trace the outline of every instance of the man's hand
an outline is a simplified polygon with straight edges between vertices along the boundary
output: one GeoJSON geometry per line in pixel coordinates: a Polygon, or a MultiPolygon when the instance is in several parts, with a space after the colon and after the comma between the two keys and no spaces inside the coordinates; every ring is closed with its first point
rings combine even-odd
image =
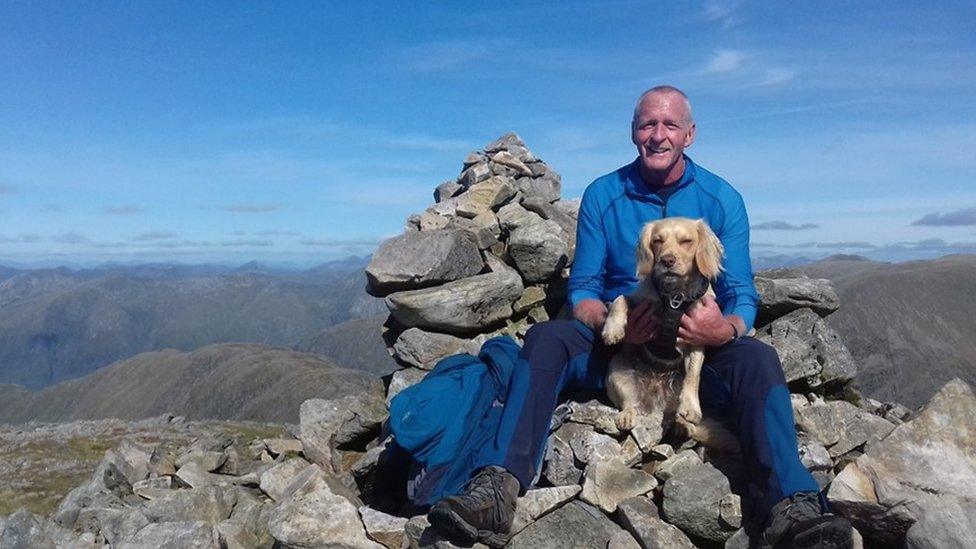
{"type": "Polygon", "coordinates": [[[734,336],[734,331],[731,322],[735,321],[725,317],[722,313],[714,297],[707,295],[703,297],[701,306],[691,307],[686,314],[682,316],[680,326],[678,330],[678,341],[691,345],[698,346],[713,347],[720,346],[730,341],[734,336]]]}
{"type": "Polygon", "coordinates": [[[655,338],[660,324],[660,318],[653,311],[651,300],[646,300],[639,303],[628,311],[628,315],[627,324],[623,341],[634,344],[643,344],[655,338]]]}
{"type": "Polygon", "coordinates": [[[574,317],[595,331],[601,330],[605,322],[608,311],[606,304],[597,299],[583,299],[575,306],[573,311],[574,317]]]}

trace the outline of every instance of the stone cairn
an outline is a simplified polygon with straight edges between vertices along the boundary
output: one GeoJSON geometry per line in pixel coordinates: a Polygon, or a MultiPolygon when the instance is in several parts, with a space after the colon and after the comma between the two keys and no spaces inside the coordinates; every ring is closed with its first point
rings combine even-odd
{"type": "MultiPolygon", "coordinates": [[[[71,490],[51,519],[21,511],[0,520],[0,546],[9,547],[448,548],[457,546],[431,528],[424,515],[407,506],[394,515],[376,510],[376,503],[397,489],[374,483],[385,440],[379,437],[391,395],[420,378],[441,356],[474,350],[491,334],[507,333],[519,338],[530,323],[544,320],[562,295],[561,284],[572,257],[575,202],[559,201],[559,178],[511,133],[468,157],[460,177],[437,187],[435,206],[408,221],[406,233],[383,243],[368,271],[372,291],[387,297],[393,354],[405,365],[383,395],[377,388],[331,400],[313,399],[301,404],[299,425],[290,427],[294,437],[243,443],[235,437],[202,436],[188,446],[144,445],[127,441],[107,453],[88,483],[71,490]]],[[[976,535],[976,395],[962,380],[951,381],[919,412],[862,397],[849,386],[857,368],[849,352],[823,318],[839,307],[837,296],[826,279],[756,278],[762,302],[755,336],[773,345],[781,356],[791,392],[802,461],[824,489],[835,510],[852,520],[862,537],[875,546],[970,547],[976,535]]],[[[672,438],[652,421],[624,434],[616,429],[614,408],[594,400],[564,404],[557,410],[538,483],[519,500],[511,547],[675,548],[714,547],[744,548],[749,545],[740,493],[745,479],[735,473],[734,460],[672,438]]]]}

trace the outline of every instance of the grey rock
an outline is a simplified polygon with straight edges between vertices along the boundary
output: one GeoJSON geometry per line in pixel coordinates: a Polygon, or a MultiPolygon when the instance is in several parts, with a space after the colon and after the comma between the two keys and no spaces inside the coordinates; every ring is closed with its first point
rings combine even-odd
{"type": "Polygon", "coordinates": [[[760,305],[757,317],[757,325],[763,325],[774,319],[784,316],[798,309],[808,308],[818,315],[824,317],[837,310],[841,304],[831,282],[826,279],[794,278],[773,279],[762,277],[755,277],[754,282],[760,297],[760,305]]]}
{"type": "MultiPolygon", "coordinates": [[[[73,541],[79,541],[65,529],[44,518],[29,512],[24,509],[21,509],[0,522],[0,548],[6,549],[33,548],[43,549],[61,547],[73,541]]],[[[84,546],[79,542],[75,547],[84,546]]],[[[94,543],[90,543],[88,547],[94,547],[94,543]]]]}
{"type": "Polygon", "coordinates": [[[501,233],[501,227],[495,214],[490,210],[486,210],[473,218],[459,217],[455,217],[449,222],[449,226],[455,229],[467,232],[481,251],[487,249],[499,241],[501,233]]]}
{"type": "Polygon", "coordinates": [[[149,547],[157,549],[219,549],[219,539],[213,527],[205,522],[167,522],[165,523],[151,523],[144,527],[132,538],[117,545],[120,549],[143,549],[149,547]]]}
{"type": "Polygon", "coordinates": [[[583,489],[578,485],[566,485],[553,487],[533,489],[526,492],[524,496],[518,498],[515,517],[512,529],[513,534],[517,533],[536,520],[572,500],[583,489]]]}
{"type": "Polygon", "coordinates": [[[542,217],[535,213],[529,211],[516,202],[510,202],[498,210],[496,215],[499,221],[501,228],[505,231],[510,232],[523,226],[536,223],[543,221],[542,217]]]}
{"type": "Polygon", "coordinates": [[[518,269],[528,282],[534,282],[545,281],[561,270],[566,264],[568,260],[568,248],[567,239],[560,226],[553,221],[545,220],[540,222],[523,225],[513,230],[509,236],[508,245],[508,251],[518,269]]]}
{"type": "Polygon", "coordinates": [[[238,500],[233,510],[229,520],[245,525],[257,541],[257,547],[271,547],[274,541],[269,529],[269,517],[274,507],[272,503],[264,501],[249,491],[240,491],[238,495],[238,500]]]}
{"type": "Polygon", "coordinates": [[[238,521],[232,520],[225,520],[216,525],[216,529],[218,534],[221,548],[230,549],[250,549],[262,546],[260,542],[247,526],[238,521]]]}
{"type": "Polygon", "coordinates": [[[756,338],[773,346],[779,354],[787,381],[791,383],[802,380],[809,387],[817,387],[827,384],[844,384],[851,380],[856,373],[857,369],[852,356],[835,331],[827,325],[825,321],[810,309],[803,308],[792,312],[774,321],[759,330],[756,338]]]}
{"type": "Polygon", "coordinates": [[[547,446],[543,474],[548,481],[555,486],[578,485],[582,478],[585,465],[577,462],[566,432],[561,429],[550,435],[547,446]]]}
{"type": "Polygon", "coordinates": [[[212,451],[193,451],[180,455],[176,460],[175,464],[177,468],[182,467],[192,461],[196,461],[202,470],[209,472],[213,472],[220,468],[226,460],[226,456],[224,452],[212,451]]]}
{"type": "Polygon", "coordinates": [[[609,461],[588,464],[585,472],[583,489],[581,495],[581,499],[599,508],[608,514],[616,511],[618,503],[626,499],[646,494],[655,488],[657,484],[655,477],[640,470],[631,469],[620,463],[609,461]]]}
{"type": "Polygon", "coordinates": [[[639,416],[635,425],[631,431],[631,436],[637,444],[643,454],[654,454],[663,459],[669,457],[674,453],[668,445],[668,450],[664,450],[666,455],[660,452],[658,446],[663,437],[664,429],[663,424],[664,420],[663,415],[663,411],[657,410],[653,414],[639,416]]]}
{"type": "Polygon", "coordinates": [[[618,411],[614,408],[601,403],[595,399],[584,403],[572,401],[569,404],[570,414],[568,417],[569,421],[592,426],[598,432],[612,435],[616,435],[620,434],[615,421],[618,411]]]}
{"type": "Polygon", "coordinates": [[[458,183],[465,189],[490,178],[492,174],[486,159],[466,168],[461,174],[458,179],[458,183]]]}
{"type": "Polygon", "coordinates": [[[338,446],[360,443],[376,433],[388,414],[387,408],[381,397],[372,393],[359,393],[332,400],[310,399],[302,403],[300,410],[299,438],[302,442],[305,458],[330,470],[337,470],[334,451],[338,446]]]}
{"type": "Polygon", "coordinates": [[[543,199],[526,197],[520,202],[524,208],[537,214],[544,219],[553,221],[557,223],[563,231],[567,241],[571,247],[575,247],[576,222],[575,218],[567,214],[561,209],[543,199]]]}
{"type": "Polygon", "coordinates": [[[487,158],[484,154],[474,151],[467,154],[463,162],[463,169],[466,169],[471,166],[475,164],[480,163],[487,162],[487,158]]]}
{"type": "Polygon", "coordinates": [[[585,549],[606,547],[610,540],[622,530],[599,510],[582,502],[574,501],[546,515],[523,530],[512,538],[508,546],[509,549],[536,549],[542,547],[553,547],[585,549]]]}
{"type": "Polygon", "coordinates": [[[143,512],[137,509],[114,509],[104,508],[98,509],[90,508],[83,511],[79,521],[82,529],[98,535],[108,543],[114,547],[134,537],[137,533],[148,525],[150,521],[143,512]]]}
{"type": "Polygon", "coordinates": [[[696,468],[682,471],[668,479],[664,486],[663,495],[663,510],[666,520],[688,534],[713,541],[724,542],[738,529],[738,524],[731,525],[721,518],[724,499],[731,497],[738,498],[731,493],[728,479],[710,464],[703,464],[696,468]]]}
{"type": "Polygon", "coordinates": [[[658,510],[652,501],[646,497],[633,497],[620,502],[617,508],[618,522],[639,542],[641,547],[645,549],[695,549],[695,545],[691,541],[680,529],[660,519],[658,510]]]}
{"type": "Polygon", "coordinates": [[[512,304],[522,295],[523,285],[519,276],[509,272],[494,272],[479,275],[444,284],[435,288],[398,292],[387,296],[386,303],[394,318],[407,327],[424,327],[437,331],[457,334],[487,328],[504,320],[512,315],[512,304]]]}
{"type": "Polygon", "coordinates": [[[512,154],[516,158],[525,163],[532,163],[538,161],[527,148],[525,144],[517,134],[513,132],[509,132],[485,146],[484,151],[489,154],[495,153],[499,151],[506,151],[512,154]]]}
{"type": "Polygon", "coordinates": [[[830,455],[824,445],[815,441],[810,441],[799,446],[799,453],[802,465],[811,471],[821,471],[830,470],[833,466],[833,462],[830,455]]]}
{"type": "Polygon", "coordinates": [[[674,476],[683,474],[688,471],[695,470],[703,463],[698,454],[691,450],[683,450],[664,460],[655,472],[655,476],[664,483],[674,476]]]}
{"type": "Polygon", "coordinates": [[[532,170],[521,160],[511,153],[505,150],[501,150],[491,155],[491,161],[497,164],[509,167],[517,174],[532,177],[532,170]]]}
{"type": "Polygon", "coordinates": [[[513,305],[513,312],[517,314],[525,312],[543,304],[546,298],[545,288],[538,286],[527,286],[518,300],[513,305]]]}
{"type": "Polygon", "coordinates": [[[575,221],[578,219],[578,215],[581,202],[581,198],[575,198],[571,199],[565,199],[557,201],[553,205],[568,216],[575,221]]]}
{"type": "Polygon", "coordinates": [[[513,267],[507,264],[505,260],[501,258],[493,252],[487,251],[483,255],[486,265],[490,272],[498,273],[503,272],[512,273],[519,277],[517,270],[513,267]]]}
{"type": "MultiPolygon", "coordinates": [[[[848,517],[867,539],[876,543],[898,544],[904,541],[910,528],[921,521],[920,532],[940,531],[939,539],[946,542],[944,547],[966,546],[976,539],[972,510],[976,495],[976,397],[966,382],[956,379],[946,384],[914,419],[896,427],[887,437],[871,446],[853,463],[847,465],[835,479],[828,492],[828,497],[837,512],[848,517]],[[959,521],[960,515],[969,519],[959,521]]],[[[921,543],[921,534],[913,534],[911,544],[921,543]]]]}
{"type": "Polygon", "coordinates": [[[457,197],[457,205],[456,209],[457,215],[465,217],[472,218],[485,212],[497,209],[515,195],[517,191],[513,179],[503,176],[493,176],[488,179],[472,185],[457,197]]]}
{"type": "Polygon", "coordinates": [[[154,477],[136,482],[133,486],[133,493],[145,499],[153,499],[167,493],[176,487],[171,476],[164,476],[160,477],[154,477]]]}
{"type": "Polygon", "coordinates": [[[298,457],[294,457],[274,465],[260,476],[260,488],[267,496],[276,501],[280,501],[286,495],[287,489],[302,472],[313,465],[304,459],[298,457]]]}
{"type": "Polygon", "coordinates": [[[627,465],[631,465],[640,460],[641,455],[635,444],[630,453],[626,453],[623,446],[610,436],[595,432],[585,425],[572,423],[568,423],[559,428],[556,433],[565,437],[573,451],[575,457],[579,462],[587,464],[610,461],[615,461],[627,465]]]}
{"type": "Polygon", "coordinates": [[[369,539],[359,515],[356,504],[341,495],[342,488],[334,481],[323,475],[318,475],[299,488],[275,507],[269,517],[269,528],[272,535],[280,546],[291,548],[334,547],[367,548],[380,549],[384,546],[369,539]]]}
{"type": "Polygon", "coordinates": [[[799,408],[798,423],[801,429],[811,435],[828,448],[830,456],[834,458],[866,444],[872,444],[887,436],[895,426],[882,418],[866,412],[845,401],[821,401],[799,408]]]}
{"type": "Polygon", "coordinates": [[[537,177],[519,177],[516,182],[518,188],[527,199],[538,199],[548,203],[551,203],[559,200],[561,192],[561,178],[554,172],[548,171],[537,177]]]}
{"type": "Polygon", "coordinates": [[[455,217],[448,217],[431,211],[427,211],[419,215],[418,224],[419,231],[425,232],[434,231],[447,228],[451,225],[453,220],[458,219],[455,217]]]}
{"type": "Polygon", "coordinates": [[[302,451],[302,444],[300,440],[296,438],[279,438],[277,439],[264,439],[263,441],[270,454],[275,457],[282,455],[297,454],[302,451]]]}
{"type": "Polygon", "coordinates": [[[404,362],[425,370],[431,370],[437,362],[443,358],[457,353],[464,349],[468,341],[451,335],[425,331],[418,328],[409,328],[400,334],[393,347],[395,355],[404,362]]]}
{"type": "Polygon", "coordinates": [[[425,370],[414,368],[404,368],[393,373],[388,391],[386,401],[388,406],[392,399],[404,389],[413,385],[421,381],[428,372],[425,370]]]}
{"type": "Polygon", "coordinates": [[[607,549],[641,549],[641,545],[627,532],[623,531],[617,531],[607,543],[607,549]]]}
{"type": "Polygon", "coordinates": [[[407,232],[399,236],[384,241],[373,255],[366,272],[369,292],[377,296],[384,296],[392,292],[431,286],[471,276],[481,271],[483,265],[478,247],[468,232],[450,229],[407,232]]]}
{"type": "Polygon", "coordinates": [[[236,490],[220,486],[210,486],[203,488],[172,490],[167,494],[149,501],[144,506],[144,513],[153,522],[194,522],[201,521],[210,524],[216,524],[229,517],[236,501],[236,490]]]}
{"type": "Polygon", "coordinates": [[[403,544],[405,537],[405,527],[408,519],[389,515],[365,506],[359,507],[359,512],[367,534],[369,538],[383,545],[389,549],[399,549],[403,544]]]}
{"type": "Polygon", "coordinates": [[[456,195],[465,187],[453,180],[449,180],[444,182],[437,186],[434,192],[434,198],[436,202],[441,202],[456,195]]]}

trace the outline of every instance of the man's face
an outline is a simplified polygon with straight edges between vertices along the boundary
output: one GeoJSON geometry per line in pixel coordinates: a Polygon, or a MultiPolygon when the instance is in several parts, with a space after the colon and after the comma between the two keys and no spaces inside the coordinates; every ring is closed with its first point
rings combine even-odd
{"type": "Polygon", "coordinates": [[[648,94],[640,101],[632,129],[632,140],[638,149],[642,174],[667,183],[673,182],[682,172],[674,173],[676,167],[680,163],[684,149],[693,143],[695,132],[695,125],[689,120],[690,116],[685,99],[678,94],[666,92],[648,94]]]}

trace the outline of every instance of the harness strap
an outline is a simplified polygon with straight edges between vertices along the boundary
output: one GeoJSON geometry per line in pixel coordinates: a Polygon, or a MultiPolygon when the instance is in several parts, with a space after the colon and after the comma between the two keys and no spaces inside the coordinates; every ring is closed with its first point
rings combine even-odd
{"type": "Polygon", "coordinates": [[[690,306],[704,295],[708,287],[708,281],[704,276],[698,275],[685,284],[660,282],[655,278],[655,284],[662,302],[662,318],[657,337],[652,341],[645,344],[645,358],[660,368],[669,369],[680,367],[682,363],[682,357],[676,348],[676,344],[681,318],[690,306]]]}

